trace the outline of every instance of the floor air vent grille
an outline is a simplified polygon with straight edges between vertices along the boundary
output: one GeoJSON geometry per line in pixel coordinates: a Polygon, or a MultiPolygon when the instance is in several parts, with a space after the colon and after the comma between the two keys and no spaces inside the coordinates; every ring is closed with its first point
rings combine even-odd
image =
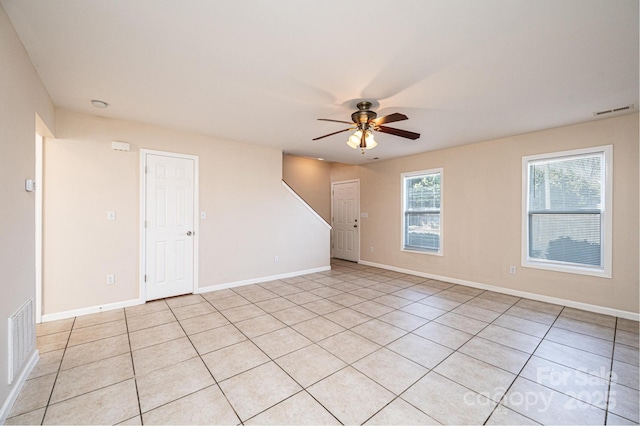
{"type": "Polygon", "coordinates": [[[35,348],[35,323],[33,299],[30,299],[20,307],[8,320],[8,383],[11,384],[18,375],[30,355],[35,348]]]}

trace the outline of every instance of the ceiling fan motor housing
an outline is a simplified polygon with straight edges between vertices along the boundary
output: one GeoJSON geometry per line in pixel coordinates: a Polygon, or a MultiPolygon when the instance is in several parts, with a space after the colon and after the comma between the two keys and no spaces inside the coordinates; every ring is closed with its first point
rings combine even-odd
{"type": "Polygon", "coordinates": [[[351,116],[353,122],[357,124],[364,124],[370,121],[375,119],[378,115],[373,111],[368,109],[372,106],[371,102],[364,101],[357,104],[358,111],[354,112],[351,116]]]}

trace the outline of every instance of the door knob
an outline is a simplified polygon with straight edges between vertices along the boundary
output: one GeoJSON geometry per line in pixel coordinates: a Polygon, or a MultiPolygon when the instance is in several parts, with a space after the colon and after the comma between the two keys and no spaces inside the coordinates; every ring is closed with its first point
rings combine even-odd
{"type": "Polygon", "coordinates": [[[189,236],[193,235],[192,234],[192,231],[187,231],[186,235],[189,236]]]}

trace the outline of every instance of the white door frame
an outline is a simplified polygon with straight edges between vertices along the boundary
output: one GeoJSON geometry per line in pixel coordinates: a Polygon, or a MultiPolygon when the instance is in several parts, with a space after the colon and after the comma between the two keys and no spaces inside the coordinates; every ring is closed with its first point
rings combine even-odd
{"type": "Polygon", "coordinates": [[[44,137],[36,132],[35,139],[35,209],[35,301],[35,319],[36,323],[42,323],[42,309],[43,261],[43,164],[43,153],[44,137]]]}
{"type": "Polygon", "coordinates": [[[193,256],[193,286],[192,293],[195,293],[198,287],[199,253],[199,157],[193,155],[162,151],[144,149],[140,149],[140,219],[139,223],[140,231],[140,248],[139,271],[140,295],[140,302],[144,304],[147,300],[145,279],[146,253],[146,229],[145,225],[146,207],[146,177],[147,155],[156,155],[174,158],[189,159],[194,160],[194,207],[193,212],[194,216],[193,220],[194,228],[193,241],[194,245],[193,256]]]}
{"type": "Polygon", "coordinates": [[[334,191],[335,185],[350,183],[356,183],[357,187],[358,207],[357,215],[358,223],[358,262],[360,261],[361,232],[362,228],[360,218],[360,179],[353,179],[349,180],[331,182],[331,224],[332,228],[331,235],[331,251],[330,249],[331,258],[333,258],[334,240],[333,226],[334,218],[334,191]]]}

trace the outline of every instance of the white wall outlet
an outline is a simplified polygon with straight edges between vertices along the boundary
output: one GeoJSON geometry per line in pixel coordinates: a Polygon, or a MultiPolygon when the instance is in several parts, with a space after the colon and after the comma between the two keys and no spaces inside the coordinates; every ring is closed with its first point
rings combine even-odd
{"type": "Polygon", "coordinates": [[[513,266],[513,265],[509,267],[509,273],[515,275],[516,273],[516,266],[513,266]]]}
{"type": "Polygon", "coordinates": [[[107,211],[107,219],[108,221],[112,221],[116,220],[116,215],[115,211],[107,211]]]}
{"type": "Polygon", "coordinates": [[[274,258],[274,263],[279,263],[279,256],[276,255],[274,258]]]}
{"type": "Polygon", "coordinates": [[[115,275],[111,274],[112,275],[107,275],[106,280],[107,285],[111,285],[115,284],[115,275]]]}
{"type": "Polygon", "coordinates": [[[374,252],[374,248],[372,245],[370,248],[370,252],[373,253],[374,252]]]}

